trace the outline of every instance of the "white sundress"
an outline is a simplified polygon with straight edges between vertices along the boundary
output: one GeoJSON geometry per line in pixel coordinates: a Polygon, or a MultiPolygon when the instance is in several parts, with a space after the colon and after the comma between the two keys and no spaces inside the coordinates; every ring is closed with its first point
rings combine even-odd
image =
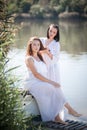
{"type": "MultiPolygon", "coordinates": [[[[28,74],[25,80],[24,88],[27,90],[31,91],[30,92],[34,97],[35,98],[39,108],[41,116],[43,121],[54,121],[54,120],[56,116],[56,115],[61,114],[62,111],[64,107],[64,105],[66,102],[66,100],[63,93],[61,88],[57,88],[50,84],[46,82],[44,82],[36,78],[32,73],[30,69],[28,69],[28,74]]],[[[47,68],[45,63],[44,62],[35,60],[33,57],[30,57],[28,58],[32,58],[34,62],[35,67],[37,71],[37,72],[46,77],[47,77],[47,68]]]]}
{"type": "MultiPolygon", "coordinates": [[[[59,63],[60,49],[60,43],[55,41],[54,39],[52,42],[51,40],[51,43],[47,46],[48,48],[52,54],[53,55],[53,59],[51,60],[47,54],[44,54],[42,55],[44,60],[47,65],[48,69],[48,78],[52,80],[61,84],[60,79],[60,72],[59,63]]],[[[39,39],[42,41],[42,42],[45,48],[46,44],[46,40],[48,39],[43,37],[39,39]]]]}

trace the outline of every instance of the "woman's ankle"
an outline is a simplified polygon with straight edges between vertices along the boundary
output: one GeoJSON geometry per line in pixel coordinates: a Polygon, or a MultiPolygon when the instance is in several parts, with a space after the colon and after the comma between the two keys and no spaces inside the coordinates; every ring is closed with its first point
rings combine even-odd
{"type": "Polygon", "coordinates": [[[58,114],[55,118],[55,122],[61,123],[62,124],[67,125],[68,123],[62,120],[58,114]]]}

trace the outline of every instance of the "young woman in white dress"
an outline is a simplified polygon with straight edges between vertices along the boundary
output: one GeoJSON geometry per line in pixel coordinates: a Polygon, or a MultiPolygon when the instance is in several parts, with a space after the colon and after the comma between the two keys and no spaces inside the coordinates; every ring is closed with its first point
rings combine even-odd
{"type": "Polygon", "coordinates": [[[68,124],[63,120],[61,119],[60,114],[64,107],[65,106],[67,108],[68,112],[74,116],[80,116],[67,102],[62,91],[60,84],[59,84],[56,82],[47,78],[47,67],[43,60],[42,56],[40,55],[39,51],[44,49],[44,48],[41,42],[37,37],[32,37],[28,43],[26,52],[26,56],[25,61],[28,72],[27,79],[26,77],[25,84],[25,90],[28,90],[33,95],[37,102],[40,112],[41,116],[43,121],[54,121],[59,122],[64,124],[68,124]]]}
{"type": "Polygon", "coordinates": [[[50,79],[59,83],[60,83],[60,74],[59,70],[60,72],[59,65],[59,60],[60,50],[59,35],[59,29],[58,25],[52,24],[48,27],[47,32],[47,37],[43,37],[39,39],[42,41],[44,47],[48,49],[46,50],[41,51],[41,55],[42,55],[44,60],[48,67],[48,73],[49,71],[48,75],[48,79],[49,77],[50,79]]]}

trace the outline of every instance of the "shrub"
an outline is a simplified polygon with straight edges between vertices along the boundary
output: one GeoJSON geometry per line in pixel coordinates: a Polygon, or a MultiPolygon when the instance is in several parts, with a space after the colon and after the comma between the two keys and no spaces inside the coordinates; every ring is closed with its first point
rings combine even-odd
{"type": "Polygon", "coordinates": [[[41,7],[39,6],[41,5],[32,5],[29,13],[32,15],[30,16],[34,16],[39,18],[43,18],[44,12],[43,8],[41,7]]]}
{"type": "Polygon", "coordinates": [[[13,29],[12,27],[13,21],[10,15],[7,14],[7,3],[2,0],[0,2],[0,9],[1,27],[1,31],[0,48],[0,129],[3,130],[25,130],[26,126],[24,120],[23,121],[24,115],[24,114],[22,110],[20,108],[21,106],[20,101],[19,92],[15,84],[18,81],[13,77],[10,72],[15,68],[13,68],[7,69],[7,64],[9,61],[8,57],[7,59],[7,54],[9,47],[9,46],[12,42],[13,35],[12,31],[13,29]]]}
{"type": "Polygon", "coordinates": [[[20,6],[23,13],[28,13],[30,9],[31,5],[29,2],[22,2],[20,6]]]}

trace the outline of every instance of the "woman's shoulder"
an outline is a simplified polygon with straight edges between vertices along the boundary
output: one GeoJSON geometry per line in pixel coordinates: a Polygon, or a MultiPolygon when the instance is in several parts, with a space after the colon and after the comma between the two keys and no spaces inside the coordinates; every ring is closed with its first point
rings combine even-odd
{"type": "Polygon", "coordinates": [[[60,50],[60,43],[57,41],[55,39],[52,45],[52,48],[55,48],[55,50],[60,50]]]}
{"type": "Polygon", "coordinates": [[[26,56],[25,60],[28,61],[34,61],[34,60],[33,56],[26,56]]]}
{"type": "Polygon", "coordinates": [[[58,46],[60,45],[60,42],[55,40],[53,40],[53,43],[58,46]]]}
{"type": "Polygon", "coordinates": [[[48,37],[40,37],[40,41],[41,39],[42,43],[46,43],[45,42],[47,38],[48,37]]]}

